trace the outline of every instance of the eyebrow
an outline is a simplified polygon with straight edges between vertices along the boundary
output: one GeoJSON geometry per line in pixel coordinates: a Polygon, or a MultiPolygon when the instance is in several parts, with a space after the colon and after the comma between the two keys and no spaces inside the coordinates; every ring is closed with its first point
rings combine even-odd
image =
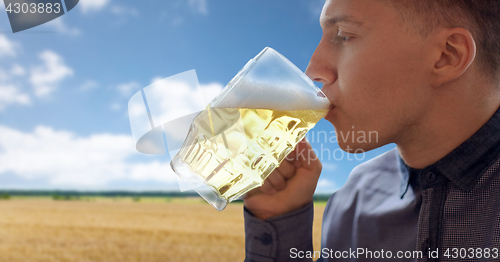
{"type": "Polygon", "coordinates": [[[361,26],[365,23],[362,21],[356,20],[353,16],[345,15],[341,16],[338,16],[328,17],[324,20],[320,21],[320,25],[321,24],[323,28],[328,28],[333,26],[339,23],[351,24],[357,26],[361,26]]]}

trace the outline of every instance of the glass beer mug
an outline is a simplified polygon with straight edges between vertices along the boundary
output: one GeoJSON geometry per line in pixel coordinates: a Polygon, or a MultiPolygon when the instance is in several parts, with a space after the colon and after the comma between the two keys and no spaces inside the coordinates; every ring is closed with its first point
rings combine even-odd
{"type": "Polygon", "coordinates": [[[253,189],[262,185],[271,172],[276,168],[304,137],[309,130],[328,113],[330,105],[329,101],[319,88],[315,86],[311,80],[292,63],[272,48],[267,47],[254,58],[250,60],[226,86],[192,122],[188,135],[179,151],[170,164],[175,173],[194,188],[202,197],[219,211],[224,209],[227,204],[253,189]]]}

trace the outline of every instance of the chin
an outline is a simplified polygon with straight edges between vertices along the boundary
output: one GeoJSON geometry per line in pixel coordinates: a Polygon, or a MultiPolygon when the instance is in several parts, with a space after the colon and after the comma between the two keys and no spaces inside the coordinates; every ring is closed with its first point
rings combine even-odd
{"type": "Polygon", "coordinates": [[[340,141],[338,141],[339,147],[344,151],[348,153],[359,154],[361,154],[372,150],[379,147],[381,147],[373,144],[361,143],[351,143],[347,142],[347,143],[340,141]]]}
{"type": "Polygon", "coordinates": [[[344,151],[350,153],[361,153],[369,151],[375,149],[384,145],[384,144],[380,139],[378,131],[363,131],[366,130],[374,130],[367,126],[360,126],[348,121],[343,121],[339,116],[334,110],[330,110],[325,119],[331,123],[335,129],[336,134],[337,142],[340,148],[344,151]],[[355,129],[352,128],[354,125],[355,129]]]}
{"type": "Polygon", "coordinates": [[[351,153],[363,153],[374,149],[384,145],[379,139],[379,133],[375,131],[367,131],[351,130],[347,129],[347,130],[340,129],[337,132],[337,141],[341,149],[346,152],[351,153]]]}

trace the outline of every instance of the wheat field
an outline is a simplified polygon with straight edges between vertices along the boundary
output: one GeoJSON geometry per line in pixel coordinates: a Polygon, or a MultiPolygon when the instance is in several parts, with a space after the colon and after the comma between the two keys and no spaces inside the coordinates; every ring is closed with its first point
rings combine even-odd
{"type": "MultiPolygon", "coordinates": [[[[49,198],[17,198],[0,201],[0,262],[28,261],[33,262],[77,262],[115,261],[119,262],[192,261],[202,261],[231,262],[244,260],[244,238],[243,207],[241,203],[230,204],[224,211],[218,212],[205,202],[198,198],[188,199],[153,199],[137,201],[130,199],[91,199],[75,201],[55,201],[49,198]]],[[[321,218],[325,203],[315,204],[314,241],[315,250],[319,250],[321,218]]]]}

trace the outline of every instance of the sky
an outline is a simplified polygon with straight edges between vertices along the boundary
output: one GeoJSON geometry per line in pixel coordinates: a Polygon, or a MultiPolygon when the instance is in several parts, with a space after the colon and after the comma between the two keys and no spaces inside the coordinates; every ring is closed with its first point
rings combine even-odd
{"type": "MultiPolygon", "coordinates": [[[[217,0],[151,0],[145,1],[119,0],[81,0],[74,9],[62,16],[45,24],[17,33],[12,33],[4,7],[0,6],[0,189],[118,190],[179,190],[176,176],[171,172],[168,155],[148,155],[138,152],[135,148],[128,116],[128,101],[134,94],[157,80],[194,69],[203,90],[221,90],[242,67],[265,47],[272,47],[304,71],[322,35],[318,20],[324,0],[263,0],[241,1],[217,0]]],[[[332,193],[344,184],[352,168],[394,147],[390,145],[359,155],[347,154],[340,150],[335,140],[333,125],[322,119],[308,135],[314,149],[320,152],[323,168],[316,193],[332,193]]]]}

